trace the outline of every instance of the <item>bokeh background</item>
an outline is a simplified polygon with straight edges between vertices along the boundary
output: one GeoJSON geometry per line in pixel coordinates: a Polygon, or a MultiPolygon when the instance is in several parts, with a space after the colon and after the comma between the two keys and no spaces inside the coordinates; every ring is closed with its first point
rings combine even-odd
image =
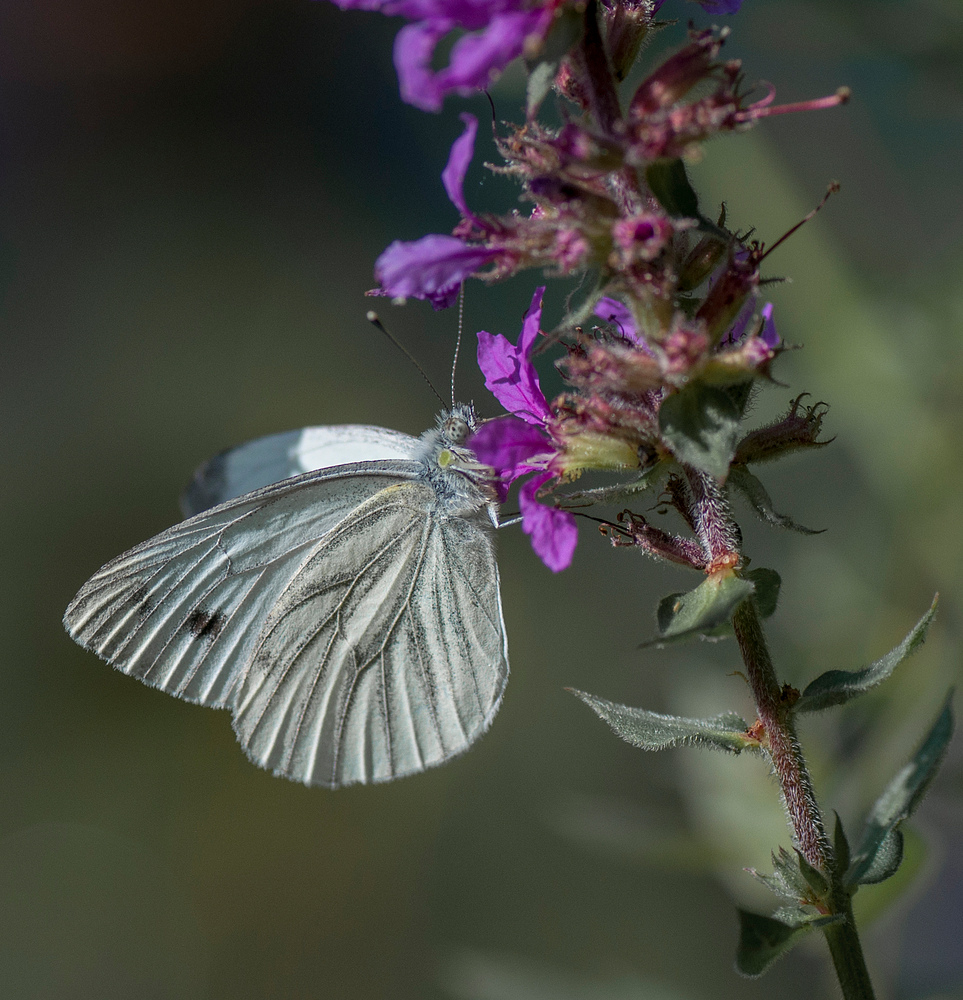
{"type": "MultiPolygon", "coordinates": [[[[735,905],[771,908],[742,867],[767,868],[769,849],[787,840],[773,785],[759,762],[688,751],[646,756],[617,740],[564,686],[668,712],[750,711],[734,648],[726,643],[640,652],[659,596],[697,581],[606,545],[585,527],[573,569],[556,578],[538,563],[517,529],[498,539],[514,675],[491,732],[463,759],[390,786],[323,792],[277,780],[246,762],[224,714],[181,703],[123,676],[70,643],[59,622],[70,596],[99,565],[178,519],[177,495],[200,460],[247,438],[309,424],[356,421],[420,432],[437,407],[418,374],[364,320],[373,261],[390,240],[449,230],[456,220],[438,179],[464,108],[489,115],[481,96],[428,116],[400,104],[390,53],[397,22],[305,0],[172,0],[151,4],[82,0],[0,4],[0,254],[2,531],[0,753],[0,994],[13,998],[443,998],[447,1000],[694,1000],[834,997],[821,942],[797,950],[756,983],[734,975],[735,905]]],[[[710,144],[692,173],[707,206],[726,200],[732,222],[771,242],[816,204],[831,178],[844,187],[824,212],[771,258],[770,273],[793,279],[770,289],[783,337],[806,348],[780,359],[777,385],[758,402],[760,422],[803,389],[828,402],[832,446],[765,471],[776,505],[824,535],[779,535],[743,519],[752,558],[781,572],[784,598],[770,629],[781,673],[798,686],[828,667],[855,668],[881,655],[905,633],[939,589],[943,606],[929,642],[878,694],[803,729],[823,801],[852,828],[932,720],[948,686],[959,680],[963,615],[963,197],[963,10],[957,0],[746,0],[728,49],[790,102],[852,86],[855,99],[842,110],[774,119],[751,133],[710,144]]],[[[959,740],[913,825],[905,876],[859,894],[868,954],[882,997],[915,1000],[963,996],[963,773],[959,740]]],[[[446,392],[455,332],[455,313],[382,303],[381,314],[446,392]]],[[[537,276],[491,290],[469,285],[466,324],[514,336],[537,276]]],[[[466,190],[476,208],[510,206],[513,189],[474,166],[466,190]]],[[[499,117],[518,120],[522,76],[510,71],[492,92],[499,117]]],[[[468,353],[457,373],[459,395],[495,414],[468,353]]],[[[668,0],[664,14],[709,23],[699,6],[668,0]]],[[[549,285],[547,320],[559,317],[564,286],[549,285]]]]}

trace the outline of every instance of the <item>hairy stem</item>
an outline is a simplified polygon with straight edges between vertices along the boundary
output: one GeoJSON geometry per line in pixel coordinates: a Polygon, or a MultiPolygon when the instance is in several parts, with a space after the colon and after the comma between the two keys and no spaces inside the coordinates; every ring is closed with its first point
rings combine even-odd
{"type": "Polygon", "coordinates": [[[790,819],[796,844],[808,863],[830,875],[834,888],[830,902],[831,912],[844,915],[845,920],[823,928],[844,1000],[874,1000],[874,993],[862,950],[852,911],[850,894],[841,883],[841,873],[836,871],[833,853],[816,801],[812,783],[796,733],[791,712],[791,702],[787,701],[777,680],[756,609],[751,600],[746,600],[735,610],[733,624],[747,670],[759,717],[765,729],[770,756],[790,819]]]}
{"type": "Polygon", "coordinates": [[[812,783],[796,733],[788,703],[777,680],[756,609],[751,600],[746,600],[735,610],[733,624],[745,665],[760,720],[765,730],[769,753],[789,816],[797,846],[808,862],[822,871],[828,871],[832,851],[816,801],[812,783]]]}

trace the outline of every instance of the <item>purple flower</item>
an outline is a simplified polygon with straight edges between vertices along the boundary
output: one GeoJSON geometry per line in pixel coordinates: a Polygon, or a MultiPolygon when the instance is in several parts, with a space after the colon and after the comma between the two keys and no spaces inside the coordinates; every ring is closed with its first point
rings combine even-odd
{"type": "MultiPolygon", "coordinates": [[[[435,309],[446,308],[454,304],[463,281],[500,256],[500,252],[480,244],[471,244],[451,235],[432,234],[413,242],[394,241],[379,257],[375,265],[375,276],[381,288],[371,294],[385,295],[395,298],[413,297],[430,301],[435,309]]],[[[461,114],[466,129],[452,146],[447,164],[442,174],[443,183],[450,199],[464,216],[475,222],[479,221],[468,209],[463,189],[464,179],[473,156],[478,121],[473,115],[461,114]]]]}
{"type": "Polygon", "coordinates": [[[412,242],[395,241],[380,255],[375,266],[375,277],[381,287],[374,293],[399,298],[413,297],[429,300],[435,309],[446,308],[454,304],[463,281],[498,256],[498,252],[483,246],[472,246],[453,236],[433,234],[412,242]]]}
{"type": "Polygon", "coordinates": [[[722,15],[729,15],[738,13],[741,7],[743,0],[696,0],[703,9],[709,14],[722,15]]]}
{"type": "MultiPolygon", "coordinates": [[[[740,311],[725,337],[721,340],[721,345],[737,344],[744,336],[750,321],[755,314],[757,300],[754,296],[750,296],[740,311]]],[[[767,303],[760,312],[764,322],[758,336],[768,349],[774,349],[780,344],[780,338],[773,319],[773,303],[767,303]]]]}
{"type": "MultiPolygon", "coordinates": [[[[740,10],[743,0],[696,0],[705,11],[711,14],[718,14],[722,15],[735,14],[740,10]]],[[[659,10],[666,0],[657,0],[653,9],[653,14],[659,10]]]]}
{"type": "Polygon", "coordinates": [[[637,332],[634,318],[628,307],[620,301],[606,296],[599,299],[594,310],[595,314],[603,320],[616,326],[625,339],[636,344],[641,343],[637,332]]]}
{"type": "Polygon", "coordinates": [[[529,309],[526,313],[517,345],[513,346],[504,336],[483,331],[478,333],[478,363],[485,377],[486,386],[506,409],[530,424],[543,425],[551,418],[551,412],[541,389],[537,373],[530,359],[530,353],[538,335],[544,289],[542,285],[536,290],[529,309]]]}
{"type": "Polygon", "coordinates": [[[403,100],[427,111],[439,111],[446,94],[453,92],[466,96],[489,85],[494,77],[511,61],[522,54],[530,38],[541,40],[547,33],[552,21],[552,5],[531,7],[522,0],[333,0],[342,9],[378,10],[387,15],[402,15],[415,22],[402,28],[395,41],[394,59],[403,100]],[[431,65],[435,49],[444,37],[456,30],[468,31],[452,46],[448,66],[436,72],[431,65]]]}
{"type": "Polygon", "coordinates": [[[570,565],[577,540],[577,528],[573,514],[537,502],[538,491],[556,475],[549,469],[558,449],[548,430],[553,414],[540,388],[538,377],[530,358],[531,350],[538,336],[544,287],[536,290],[524,319],[517,345],[513,345],[502,335],[479,332],[478,361],[488,387],[503,406],[516,415],[485,422],[472,436],[469,443],[479,460],[497,470],[504,487],[522,475],[539,473],[522,486],[519,496],[523,530],[531,537],[533,548],[548,568],[557,573],[570,565]]]}

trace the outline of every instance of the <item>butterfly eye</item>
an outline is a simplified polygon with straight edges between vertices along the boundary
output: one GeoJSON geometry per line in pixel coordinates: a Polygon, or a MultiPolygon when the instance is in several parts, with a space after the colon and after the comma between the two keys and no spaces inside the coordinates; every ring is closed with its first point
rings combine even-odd
{"type": "Polygon", "coordinates": [[[445,436],[454,444],[461,444],[466,440],[470,433],[471,429],[466,421],[460,417],[452,416],[447,419],[444,426],[445,436]]]}

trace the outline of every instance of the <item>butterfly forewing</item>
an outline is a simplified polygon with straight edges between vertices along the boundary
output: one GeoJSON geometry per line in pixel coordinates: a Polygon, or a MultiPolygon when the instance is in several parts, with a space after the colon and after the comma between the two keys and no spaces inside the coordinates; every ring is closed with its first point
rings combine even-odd
{"type": "Polygon", "coordinates": [[[464,751],[491,723],[507,679],[508,667],[489,517],[484,509],[467,518],[439,513],[432,488],[421,482],[402,483],[360,507],[321,542],[264,624],[254,662],[236,706],[235,727],[242,743],[258,763],[296,780],[331,786],[393,779],[438,763],[464,751]]]}
{"type": "Polygon", "coordinates": [[[66,610],[65,625],[74,639],[120,669],[176,696],[215,707],[226,706],[247,669],[263,622],[320,538],[374,492],[417,474],[418,466],[410,462],[381,462],[312,473],[260,490],[172,527],[108,563],[87,582],[66,610]]]}

